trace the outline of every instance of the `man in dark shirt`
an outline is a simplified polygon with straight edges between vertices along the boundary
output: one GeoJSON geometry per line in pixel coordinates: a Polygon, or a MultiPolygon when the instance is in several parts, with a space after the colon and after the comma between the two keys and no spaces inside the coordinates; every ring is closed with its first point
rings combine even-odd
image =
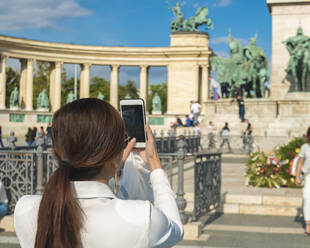
{"type": "MultiPolygon", "coordinates": [[[[238,104],[239,110],[239,117],[241,120],[241,122],[244,122],[245,120],[244,115],[245,117],[245,106],[243,98],[239,95],[238,95],[236,100],[238,104]]],[[[234,100],[230,101],[232,102],[236,101],[234,100]]]]}

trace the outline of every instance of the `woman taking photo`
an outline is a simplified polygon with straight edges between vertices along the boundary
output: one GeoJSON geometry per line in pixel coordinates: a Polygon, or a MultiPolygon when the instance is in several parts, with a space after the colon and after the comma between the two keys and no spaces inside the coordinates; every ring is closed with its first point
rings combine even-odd
{"type": "Polygon", "coordinates": [[[22,197],[17,203],[14,215],[15,229],[22,248],[97,248],[171,247],[183,238],[183,229],[174,197],[166,175],[161,166],[154,139],[148,125],[146,128],[148,138],[145,150],[140,152],[142,159],[149,165],[151,182],[154,196],[154,206],[149,201],[135,200],[122,200],[117,198],[109,186],[109,180],[113,178],[117,181],[125,162],[135,143],[135,138],[128,142],[123,121],[118,112],[109,103],[96,99],[88,98],[74,101],[62,107],[54,114],[51,133],[53,150],[59,164],[58,168],[50,178],[42,196],[36,195],[22,197]]]}
{"type": "Polygon", "coordinates": [[[301,179],[300,177],[302,172],[304,175],[303,198],[303,208],[305,224],[305,229],[304,236],[306,237],[310,235],[310,126],[307,131],[306,138],[306,143],[300,147],[299,160],[296,176],[296,184],[297,186],[301,184],[301,179]]]}

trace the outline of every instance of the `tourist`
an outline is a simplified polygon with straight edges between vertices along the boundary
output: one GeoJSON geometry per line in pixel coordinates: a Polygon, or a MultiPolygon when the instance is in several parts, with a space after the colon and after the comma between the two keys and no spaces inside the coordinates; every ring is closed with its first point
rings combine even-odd
{"type": "Polygon", "coordinates": [[[175,115],[176,120],[174,121],[176,122],[172,122],[170,126],[172,128],[180,127],[181,125],[181,127],[184,126],[182,121],[178,115],[175,115]]]}
{"type": "Polygon", "coordinates": [[[201,107],[200,103],[198,101],[194,102],[196,101],[192,101],[191,109],[191,113],[193,116],[192,121],[193,119],[193,125],[195,125],[198,120],[199,114],[200,116],[201,107]]]}
{"type": "Polygon", "coordinates": [[[243,149],[247,149],[250,153],[252,151],[253,139],[252,133],[253,131],[253,127],[251,123],[250,123],[248,119],[245,119],[245,121],[247,125],[247,126],[244,132],[242,137],[243,141],[243,149]]]}
{"type": "Polygon", "coordinates": [[[0,148],[3,148],[4,146],[2,140],[2,128],[0,125],[0,148]]]}
{"type": "Polygon", "coordinates": [[[31,137],[31,142],[32,140],[31,146],[35,146],[36,145],[35,142],[37,135],[37,129],[35,126],[32,130],[31,137]]]}
{"type": "Polygon", "coordinates": [[[28,145],[28,146],[32,146],[33,141],[32,136],[32,132],[33,132],[31,128],[28,128],[28,130],[25,136],[25,140],[28,145]]]}
{"type": "Polygon", "coordinates": [[[154,205],[150,201],[140,200],[122,200],[117,197],[117,187],[112,190],[109,185],[110,179],[114,178],[117,186],[117,178],[122,174],[123,167],[135,144],[135,137],[128,143],[124,123],[118,111],[108,103],[94,98],[84,98],[72,102],[63,106],[54,113],[52,125],[52,142],[53,150],[59,165],[47,183],[42,196],[38,195],[24,196],[17,202],[14,215],[15,230],[21,246],[25,248],[50,248],[59,247],[74,248],[89,247],[93,248],[110,247],[116,248],[131,247],[172,247],[183,238],[183,229],[175,199],[166,174],[162,168],[156,148],[156,143],[149,125],[146,126],[147,140],[145,150],[140,150],[141,160],[148,164],[150,171],[146,186],[151,183],[153,189],[154,205]]]}
{"type": "Polygon", "coordinates": [[[0,180],[0,222],[1,220],[8,212],[8,200],[4,185],[3,184],[0,180]]]}
{"type": "MultiPolygon", "coordinates": [[[[237,100],[239,110],[238,113],[239,113],[239,117],[242,123],[243,122],[245,121],[245,106],[243,98],[239,95],[237,95],[236,102],[237,100]]],[[[234,99],[230,102],[234,102],[235,101],[234,99]]]]}
{"type": "Polygon", "coordinates": [[[220,146],[221,149],[225,143],[227,143],[229,151],[230,153],[231,151],[231,149],[229,140],[230,130],[228,126],[228,122],[226,122],[224,127],[222,128],[221,133],[222,142],[220,146]]]}
{"type": "Polygon", "coordinates": [[[226,82],[220,84],[221,86],[222,99],[223,98],[228,98],[230,93],[230,88],[228,83],[226,82]]]}
{"type": "Polygon", "coordinates": [[[200,136],[201,135],[201,131],[200,124],[198,121],[194,126],[193,130],[194,134],[194,136],[200,136]]]}
{"type": "Polygon", "coordinates": [[[212,100],[218,100],[220,97],[220,92],[221,88],[219,83],[215,80],[212,78],[211,79],[212,96],[212,100]]]}
{"type": "Polygon", "coordinates": [[[208,137],[209,142],[208,149],[211,149],[216,148],[215,141],[215,134],[216,128],[212,121],[209,121],[209,123],[207,127],[208,137]]]}
{"type": "Polygon", "coordinates": [[[306,237],[310,235],[310,126],[307,131],[306,138],[306,142],[305,144],[301,146],[299,156],[300,157],[296,174],[296,184],[297,186],[301,185],[301,177],[305,178],[304,179],[303,194],[303,209],[305,224],[305,229],[304,236],[306,237]],[[301,175],[304,174],[303,176],[301,175]]]}
{"type": "Polygon", "coordinates": [[[42,136],[45,137],[46,133],[45,135],[44,127],[42,125],[40,128],[40,133],[42,133],[42,136]]]}
{"type": "Polygon", "coordinates": [[[46,140],[47,144],[50,144],[51,140],[51,124],[49,123],[46,129],[46,140]]]}
{"type": "Polygon", "coordinates": [[[186,115],[185,126],[188,127],[192,126],[192,120],[189,115],[186,115]]]}

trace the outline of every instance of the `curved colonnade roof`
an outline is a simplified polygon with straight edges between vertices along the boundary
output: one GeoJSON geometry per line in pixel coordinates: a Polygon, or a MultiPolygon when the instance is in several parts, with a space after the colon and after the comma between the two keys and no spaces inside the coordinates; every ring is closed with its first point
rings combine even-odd
{"type": "Polygon", "coordinates": [[[206,64],[206,58],[212,53],[207,46],[181,46],[159,47],[127,47],[97,46],[70,44],[32,40],[7,36],[0,36],[0,53],[4,56],[11,58],[22,59],[33,59],[42,61],[81,64],[106,65],[112,65],[135,66],[133,65],[167,66],[172,61],[196,61],[202,64],[206,64]]]}

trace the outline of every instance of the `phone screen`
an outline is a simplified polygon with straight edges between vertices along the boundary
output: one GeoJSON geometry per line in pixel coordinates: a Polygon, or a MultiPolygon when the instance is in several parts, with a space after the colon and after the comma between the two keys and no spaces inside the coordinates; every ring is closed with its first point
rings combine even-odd
{"type": "Polygon", "coordinates": [[[136,142],[146,142],[145,137],[144,123],[143,112],[143,106],[141,105],[121,105],[122,117],[125,123],[126,128],[128,136],[134,138],[136,138],[136,142]]]}

